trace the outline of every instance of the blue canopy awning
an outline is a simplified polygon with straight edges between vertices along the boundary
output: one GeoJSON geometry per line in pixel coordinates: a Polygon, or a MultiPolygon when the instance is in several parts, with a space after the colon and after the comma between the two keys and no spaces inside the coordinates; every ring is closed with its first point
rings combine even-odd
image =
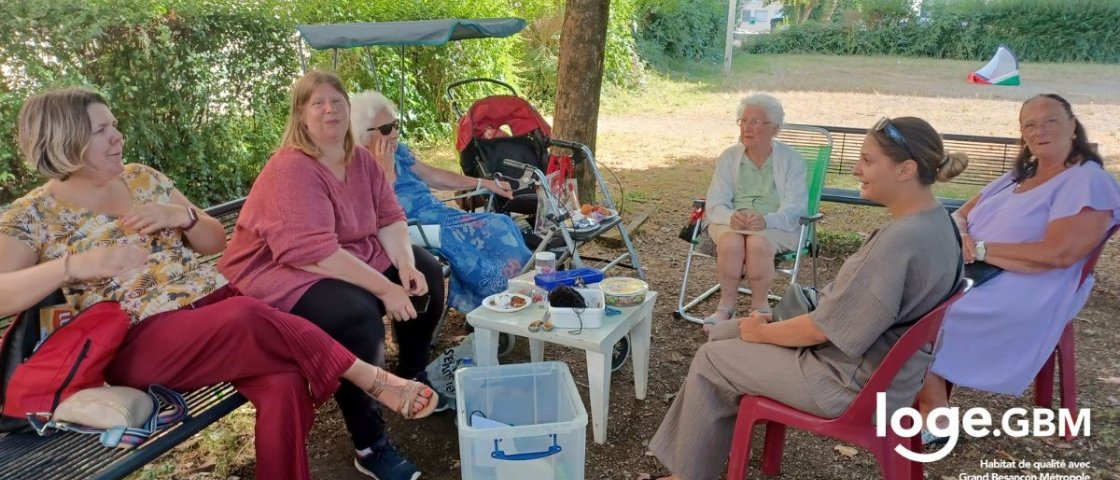
{"type": "Polygon", "coordinates": [[[495,18],[491,19],[446,19],[392,22],[341,23],[335,24],[300,25],[296,27],[303,39],[316,50],[373,46],[409,46],[413,45],[432,46],[444,45],[448,42],[476,38],[502,38],[510,36],[524,29],[527,24],[525,20],[518,18],[495,18]]]}

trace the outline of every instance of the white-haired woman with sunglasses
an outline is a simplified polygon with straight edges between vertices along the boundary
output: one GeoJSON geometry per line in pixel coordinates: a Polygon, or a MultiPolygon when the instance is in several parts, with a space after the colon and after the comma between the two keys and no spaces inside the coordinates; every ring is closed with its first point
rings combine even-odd
{"type": "MultiPolygon", "coordinates": [[[[961,249],[948,214],[932,194],[932,183],[948,181],[962,171],[968,160],[961,155],[946,155],[939,135],[928,123],[916,117],[885,119],[866,138],[853,173],[859,180],[861,197],[887,206],[892,221],[875,231],[858,250],[845,261],[833,282],[821,291],[819,307],[813,312],[772,324],[770,316],[754,312],[750,316],[717,325],[693,358],[688,375],[648,448],[672,473],[653,478],[694,480],[719,478],[729,451],[740,395],[765,396],[807,413],[836,419],[849,407],[886,355],[912,324],[950,296],[960,277],[961,249]]],[[[918,351],[901,369],[886,393],[887,411],[911,405],[933,355],[931,345],[918,351]]]]}
{"type": "MultiPolygon", "coordinates": [[[[1019,117],[1022,147],[1012,170],[986,186],[955,213],[968,263],[983,262],[1004,269],[1002,273],[979,285],[947,311],[943,329],[943,344],[924,384],[919,404],[925,415],[934,408],[948,406],[946,379],[957,385],[1008,395],[1021,395],[1053,352],[1066,325],[1071,321],[1086,302],[1094,283],[1092,276],[1079,286],[1081,271],[1091,251],[1105,239],[1106,232],[1120,221],[1120,184],[1102,165],[1101,157],[1090,143],[1085,129],[1065,99],[1052,93],[1034,96],[1022,104],[1019,117]]],[[[943,440],[925,432],[922,437],[929,443],[943,440]]]]}
{"type": "MultiPolygon", "coordinates": [[[[419,221],[423,226],[428,243],[450,262],[452,272],[449,284],[448,305],[464,313],[477,308],[485,297],[506,290],[509,278],[518,274],[531,255],[520,230],[510,217],[499,214],[466,212],[447,206],[432,194],[432,189],[445,190],[487,189],[506,198],[513,196],[510,185],[504,182],[469,177],[428,165],[418,160],[407,146],[400,143],[399,119],[395,104],[379,92],[365,91],[352,97],[351,124],[359,143],[367,147],[381,166],[408,218],[419,221]]],[[[420,243],[417,232],[412,232],[415,243],[420,243]]]]}
{"type": "Polygon", "coordinates": [[[798,219],[806,213],[808,202],[805,161],[795,149],[775,139],[784,121],[784,112],[779,100],[767,94],[754,94],[742,99],[737,110],[739,130],[738,144],[727,149],[719,156],[707,195],[706,220],[708,233],[716,245],[720,297],[716,312],[704,318],[705,330],[717,323],[735,318],[739,286],[745,265],[748,283],[753,293],[751,297],[751,310],[769,314],[768,293],[774,278],[774,257],[776,253],[797,248],[799,227],[798,219]]]}

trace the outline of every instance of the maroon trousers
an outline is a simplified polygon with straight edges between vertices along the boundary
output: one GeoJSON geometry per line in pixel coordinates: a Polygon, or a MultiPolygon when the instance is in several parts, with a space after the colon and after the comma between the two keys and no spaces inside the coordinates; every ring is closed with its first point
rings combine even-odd
{"type": "Polygon", "coordinates": [[[186,308],[149,317],[132,328],[107,371],[109,383],[144,389],[155,382],[181,392],[230,381],[257,409],[255,432],[256,460],[256,479],[311,479],[305,444],[314,419],[315,407],[330,397],[338,387],[341,374],[355,363],[356,357],[313,324],[297,316],[282,312],[256,299],[240,295],[226,286],[186,308]]]}

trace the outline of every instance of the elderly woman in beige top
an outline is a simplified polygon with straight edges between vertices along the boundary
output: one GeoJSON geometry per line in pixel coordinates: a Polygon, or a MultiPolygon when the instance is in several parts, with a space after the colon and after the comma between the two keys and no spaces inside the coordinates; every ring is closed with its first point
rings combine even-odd
{"type": "Polygon", "coordinates": [[[779,101],[768,94],[756,94],[743,98],[738,107],[739,143],[725,150],[716,161],[716,168],[706,197],[708,233],[716,244],[720,295],[717,311],[704,319],[705,331],[715,324],[735,317],[738,289],[745,265],[749,285],[752,290],[751,309],[769,314],[768,293],[774,277],[774,256],[777,252],[795,249],[798,245],[798,218],[806,213],[808,200],[805,163],[801,155],[791,147],[774,139],[784,122],[784,112],[779,101]]]}

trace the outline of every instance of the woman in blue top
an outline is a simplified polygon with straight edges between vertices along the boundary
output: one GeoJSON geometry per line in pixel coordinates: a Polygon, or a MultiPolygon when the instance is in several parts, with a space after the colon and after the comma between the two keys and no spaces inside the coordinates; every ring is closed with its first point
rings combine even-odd
{"type": "Polygon", "coordinates": [[[479,306],[486,296],[506,290],[509,278],[518,274],[531,256],[519,229],[510,217],[501,214],[464,212],[446,205],[432,194],[432,189],[444,190],[487,189],[508,199],[513,195],[509,185],[498,181],[468,177],[430,166],[417,160],[408,147],[399,143],[399,122],[396,106],[379,92],[367,91],[352,96],[351,124],[359,143],[367,147],[384,170],[408,218],[420,221],[431,246],[450,262],[452,271],[448,304],[461,312],[468,312],[479,306]]]}

